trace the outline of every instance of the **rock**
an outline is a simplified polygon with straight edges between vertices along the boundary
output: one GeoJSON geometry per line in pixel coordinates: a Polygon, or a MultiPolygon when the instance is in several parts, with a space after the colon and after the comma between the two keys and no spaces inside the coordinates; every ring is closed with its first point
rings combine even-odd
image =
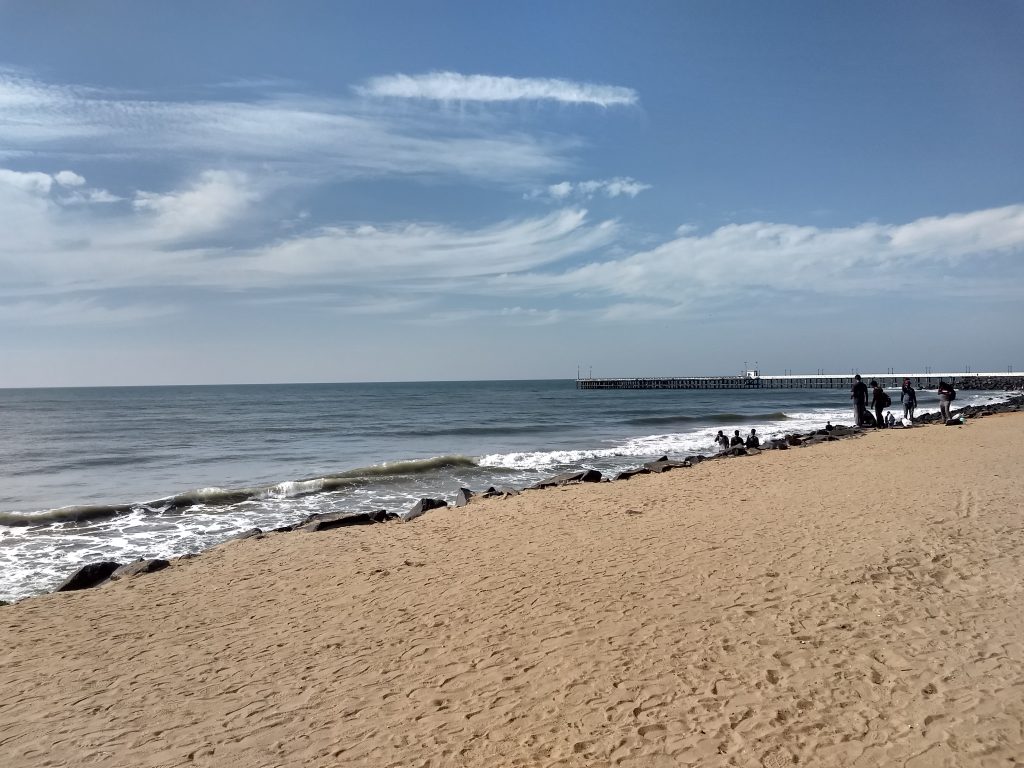
{"type": "Polygon", "coordinates": [[[761,449],[752,447],[746,449],[746,455],[751,456],[759,455],[761,453],[761,449]]]}
{"type": "Polygon", "coordinates": [[[803,441],[799,435],[793,434],[787,434],[785,438],[786,442],[789,446],[799,446],[803,444],[803,441]]]}
{"type": "Polygon", "coordinates": [[[691,465],[695,465],[702,462],[706,460],[706,456],[699,454],[695,454],[684,458],[684,462],[690,462],[691,465]]]}
{"type": "Polygon", "coordinates": [[[649,474],[650,470],[646,467],[640,467],[638,468],[629,470],[625,470],[617,474],[614,479],[617,481],[622,480],[627,480],[637,475],[645,474],[649,474]]]}
{"type": "Polygon", "coordinates": [[[692,466],[689,462],[685,461],[681,462],[669,460],[666,456],[655,461],[645,463],[644,466],[647,470],[653,473],[660,473],[672,470],[672,469],[681,468],[692,466]]]}
{"type": "Polygon", "coordinates": [[[122,564],[112,561],[103,561],[86,565],[80,568],[56,588],[55,592],[75,591],[93,587],[107,580],[109,576],[119,568],[122,564]]]}
{"type": "Polygon", "coordinates": [[[471,490],[467,488],[460,488],[456,496],[454,507],[462,507],[467,505],[476,494],[471,490]]]}
{"type": "Polygon", "coordinates": [[[740,456],[747,456],[747,449],[743,446],[734,446],[724,452],[724,455],[737,457],[740,456]]]}
{"type": "Polygon", "coordinates": [[[381,509],[373,512],[352,513],[348,512],[313,515],[294,529],[306,532],[314,532],[328,530],[341,527],[382,523],[388,519],[386,510],[381,509]]]}
{"type": "Polygon", "coordinates": [[[164,559],[155,558],[153,559],[140,559],[120,567],[112,573],[109,578],[112,582],[123,578],[156,572],[169,566],[169,561],[164,559]]]}
{"type": "Polygon", "coordinates": [[[262,529],[255,527],[229,537],[226,541],[236,541],[254,537],[263,534],[262,529]]]}
{"type": "Polygon", "coordinates": [[[398,513],[398,518],[405,522],[410,521],[433,509],[448,507],[447,501],[429,498],[421,498],[414,506],[404,513],[398,513]]]}
{"type": "Polygon", "coordinates": [[[959,418],[952,418],[944,422],[946,426],[963,426],[963,421],[959,418]]]}
{"type": "Polygon", "coordinates": [[[0,607],[7,606],[11,604],[10,602],[2,600],[0,600],[0,607]]]}
{"type": "Polygon", "coordinates": [[[560,474],[539,482],[531,486],[530,489],[536,490],[576,483],[596,483],[601,481],[602,477],[601,472],[591,469],[576,472],[560,474]]]}
{"type": "Polygon", "coordinates": [[[187,553],[181,555],[174,559],[178,560],[187,560],[196,558],[199,555],[196,553],[187,553]]]}
{"type": "Polygon", "coordinates": [[[788,449],[789,445],[785,439],[781,438],[774,438],[767,444],[766,448],[770,449],[783,450],[788,449]]]}

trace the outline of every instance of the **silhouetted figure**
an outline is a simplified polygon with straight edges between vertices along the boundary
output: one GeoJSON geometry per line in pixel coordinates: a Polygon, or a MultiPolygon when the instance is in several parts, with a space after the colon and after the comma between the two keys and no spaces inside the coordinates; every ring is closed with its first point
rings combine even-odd
{"type": "Polygon", "coordinates": [[[886,428],[886,423],[883,414],[883,409],[891,405],[891,400],[876,380],[871,380],[872,394],[872,403],[875,413],[875,424],[876,428],[886,428]]]}
{"type": "Polygon", "coordinates": [[[950,403],[955,399],[956,393],[952,386],[943,380],[940,380],[937,390],[940,412],[944,422],[950,420],[951,414],[950,403]]]}
{"type": "Polygon", "coordinates": [[[750,448],[759,448],[760,441],[758,436],[756,434],[756,429],[752,428],[750,434],[746,439],[745,443],[745,447],[750,448]]]}
{"type": "Polygon", "coordinates": [[[902,386],[901,393],[901,401],[904,410],[903,414],[903,418],[913,421],[914,414],[917,404],[916,392],[909,379],[905,379],[902,386]]]}
{"type": "Polygon", "coordinates": [[[854,422],[856,426],[862,426],[864,420],[863,416],[866,409],[868,393],[866,385],[861,381],[861,375],[855,375],[850,397],[854,402],[854,422]]]}
{"type": "Polygon", "coordinates": [[[719,430],[715,438],[715,441],[718,445],[720,450],[726,450],[729,446],[729,439],[722,430],[719,430]]]}
{"type": "Polygon", "coordinates": [[[734,431],[734,435],[730,440],[730,447],[740,446],[744,446],[744,441],[740,434],[738,429],[734,431]]]}

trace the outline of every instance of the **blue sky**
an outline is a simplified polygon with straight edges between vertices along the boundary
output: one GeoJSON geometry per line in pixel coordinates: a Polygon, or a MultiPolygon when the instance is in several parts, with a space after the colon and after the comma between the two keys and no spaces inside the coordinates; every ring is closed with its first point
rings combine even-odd
{"type": "Polygon", "coordinates": [[[310,2],[0,2],[0,386],[572,377],[579,366],[595,375],[730,374],[755,359],[763,370],[1024,369],[1024,45],[1024,5],[1018,3],[866,2],[315,3],[310,2]]]}

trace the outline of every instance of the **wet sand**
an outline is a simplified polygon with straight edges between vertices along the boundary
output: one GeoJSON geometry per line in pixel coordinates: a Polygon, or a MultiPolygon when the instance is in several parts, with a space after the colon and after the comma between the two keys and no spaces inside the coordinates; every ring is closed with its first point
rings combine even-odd
{"type": "Polygon", "coordinates": [[[416,521],[234,542],[152,574],[78,593],[54,594],[0,609],[0,766],[558,766],[1011,766],[1024,763],[1024,471],[1024,415],[1010,414],[969,421],[963,428],[929,427],[869,434],[860,439],[720,461],[620,482],[532,492],[429,513],[416,521]]]}

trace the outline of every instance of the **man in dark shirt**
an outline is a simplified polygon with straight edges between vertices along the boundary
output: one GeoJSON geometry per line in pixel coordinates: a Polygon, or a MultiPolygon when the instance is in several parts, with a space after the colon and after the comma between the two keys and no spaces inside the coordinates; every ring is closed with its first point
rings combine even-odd
{"type": "Polygon", "coordinates": [[[888,405],[889,398],[877,381],[871,380],[872,394],[872,405],[875,411],[875,426],[880,429],[887,427],[882,414],[884,408],[888,405]]]}
{"type": "Polygon", "coordinates": [[[901,395],[901,399],[904,409],[904,418],[913,421],[914,415],[914,411],[917,405],[916,391],[913,387],[909,378],[904,379],[901,395]]]}
{"type": "Polygon", "coordinates": [[[750,448],[759,448],[759,444],[760,442],[759,438],[756,434],[756,429],[751,429],[750,435],[746,439],[745,443],[745,447],[750,448]]]}
{"type": "Polygon", "coordinates": [[[738,429],[734,431],[734,435],[730,441],[730,447],[739,446],[744,446],[744,441],[740,434],[738,429]]]}
{"type": "Polygon", "coordinates": [[[854,420],[856,426],[861,426],[863,421],[863,414],[866,408],[867,402],[867,387],[861,380],[861,375],[855,375],[850,397],[854,402],[854,420]]]}

